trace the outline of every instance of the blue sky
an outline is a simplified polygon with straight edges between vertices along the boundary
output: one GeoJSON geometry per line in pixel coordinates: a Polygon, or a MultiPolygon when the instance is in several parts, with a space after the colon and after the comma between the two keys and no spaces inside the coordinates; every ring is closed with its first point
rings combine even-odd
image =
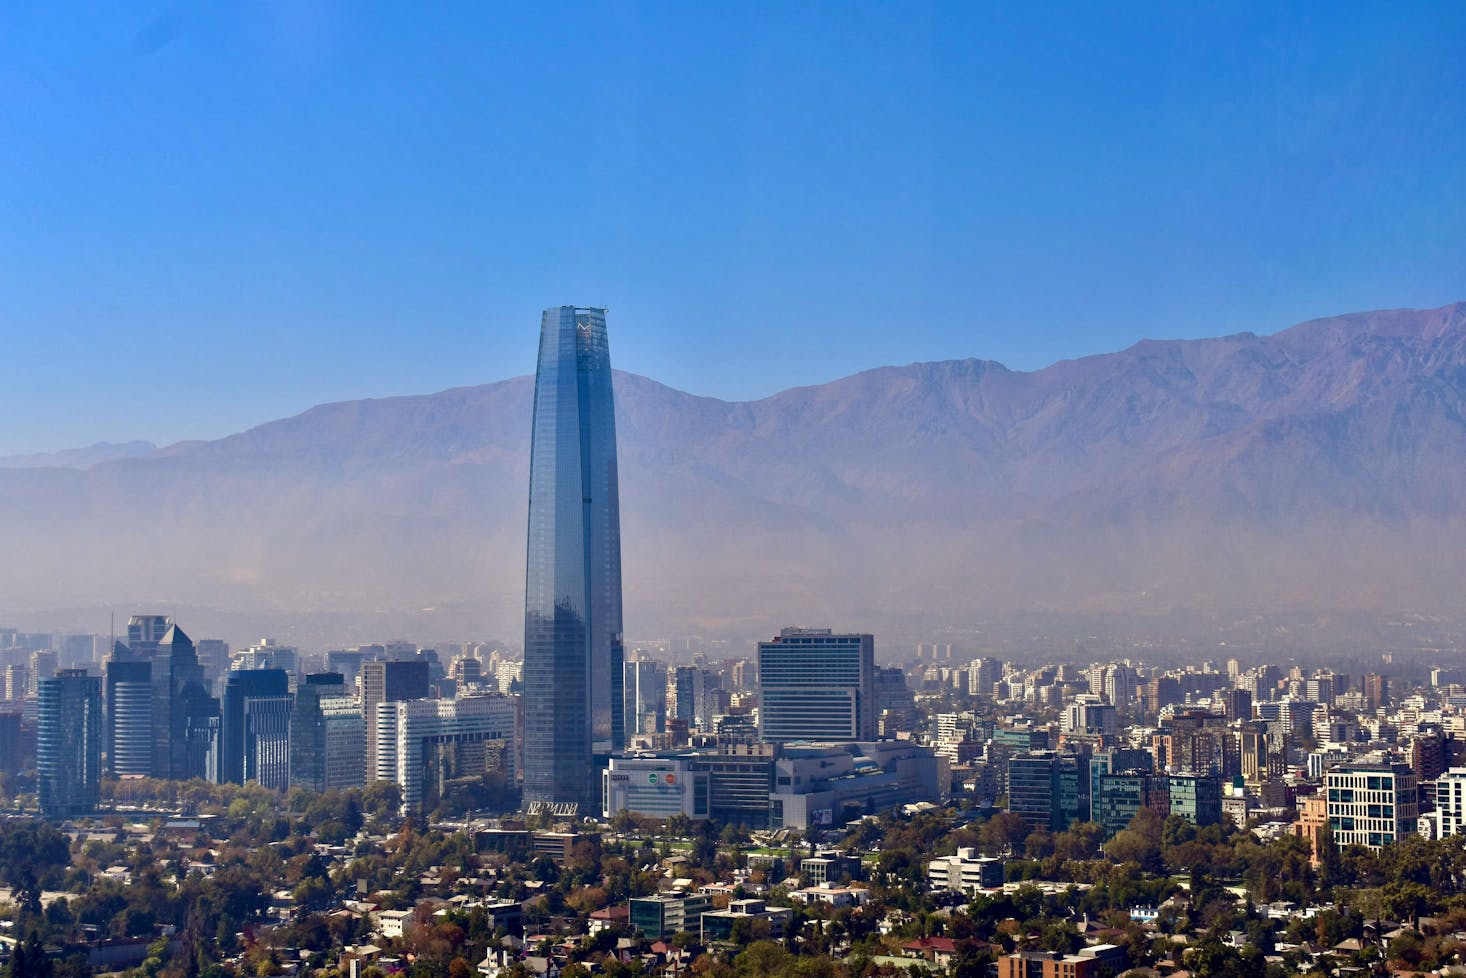
{"type": "Polygon", "coordinates": [[[607,305],[616,365],[697,393],[744,399],[889,363],[978,356],[1025,370],[1150,338],[1272,331],[1310,317],[1377,307],[1434,306],[1466,297],[1466,5],[821,3],[372,4],[283,2],[170,5],[111,3],[0,5],[0,453],[64,448],[99,440],[212,438],[328,400],[421,392],[500,379],[532,370],[540,308],[565,302],[607,305]]]}

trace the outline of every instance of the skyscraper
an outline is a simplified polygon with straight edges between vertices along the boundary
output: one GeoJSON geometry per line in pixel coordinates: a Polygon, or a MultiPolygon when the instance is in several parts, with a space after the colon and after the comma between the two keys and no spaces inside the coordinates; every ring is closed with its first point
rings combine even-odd
{"type": "Polygon", "coordinates": [[[429,663],[425,660],[404,660],[400,661],[371,661],[362,664],[362,706],[365,728],[365,776],[369,780],[375,777],[377,761],[376,748],[378,715],[377,708],[381,703],[428,698],[429,692],[429,663]]]}
{"type": "Polygon", "coordinates": [[[803,740],[843,742],[874,739],[877,733],[875,687],[874,640],[871,634],[835,634],[829,629],[784,628],[774,640],[758,644],[759,672],[759,724],[761,740],[772,742],[803,740]]]}
{"type": "Polygon", "coordinates": [[[118,645],[106,666],[106,732],[107,766],[113,776],[149,776],[152,771],[153,744],[152,719],[153,695],[151,661],[127,658],[126,647],[118,645]]]}
{"type": "Polygon", "coordinates": [[[132,615],[128,623],[127,630],[128,635],[126,643],[129,649],[137,656],[149,656],[156,652],[161,640],[171,624],[170,618],[160,615],[132,615]]]}
{"type": "Polygon", "coordinates": [[[91,813],[97,804],[100,783],[102,734],[101,685],[99,677],[89,676],[84,669],[68,669],[40,682],[38,696],[37,741],[38,795],[43,813],[50,819],[91,813]]]}
{"type": "Polygon", "coordinates": [[[326,722],[322,704],[323,698],[342,697],[345,692],[343,677],[338,673],[309,674],[296,690],[290,729],[290,784],[314,791],[326,791],[326,722]]]}
{"type": "Polygon", "coordinates": [[[289,786],[290,736],[292,697],[288,688],[288,674],[282,669],[233,670],[227,676],[223,699],[222,733],[219,754],[219,782],[243,783],[256,780],[265,787],[282,790],[289,786]]]}
{"type": "Polygon", "coordinates": [[[218,701],[210,695],[192,640],[175,624],[171,624],[158,642],[150,664],[153,695],[152,726],[153,733],[152,772],[155,778],[182,780],[208,776],[215,751],[219,712],[218,701]]]}
{"type": "Polygon", "coordinates": [[[625,746],[623,653],[618,484],[613,390],[604,309],[561,306],[543,313],[534,400],[527,550],[524,683],[525,691],[524,798],[526,803],[578,804],[585,813],[599,811],[594,758],[625,746]]]}

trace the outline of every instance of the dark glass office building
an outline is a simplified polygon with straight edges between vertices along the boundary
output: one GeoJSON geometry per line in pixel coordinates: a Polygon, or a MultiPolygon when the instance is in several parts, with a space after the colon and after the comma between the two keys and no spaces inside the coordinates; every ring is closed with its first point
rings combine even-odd
{"type": "Polygon", "coordinates": [[[99,793],[103,731],[101,677],[89,676],[85,669],[67,669],[38,682],[37,759],[39,805],[47,818],[63,818],[91,813],[96,807],[99,793]]]}
{"type": "Polygon", "coordinates": [[[582,813],[599,811],[595,759],[625,746],[618,482],[613,390],[604,309],[561,306],[543,313],[534,398],[527,555],[524,682],[524,803],[578,804],[582,813]]]}

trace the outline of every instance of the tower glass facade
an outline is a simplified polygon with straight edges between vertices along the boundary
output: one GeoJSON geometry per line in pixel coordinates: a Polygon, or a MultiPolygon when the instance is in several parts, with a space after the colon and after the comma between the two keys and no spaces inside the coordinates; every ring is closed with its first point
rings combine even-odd
{"type": "Polygon", "coordinates": [[[583,812],[599,810],[593,758],[624,747],[624,689],[618,483],[613,390],[604,309],[561,306],[543,313],[534,400],[527,551],[524,679],[525,712],[524,793],[525,803],[579,804],[583,812]]]}
{"type": "Polygon", "coordinates": [[[101,773],[102,715],[101,680],[82,669],[61,670],[54,678],[43,679],[38,686],[37,763],[39,804],[47,818],[61,818],[92,813],[97,805],[101,773]]]}
{"type": "Polygon", "coordinates": [[[835,634],[829,629],[786,628],[772,641],[758,643],[760,739],[770,742],[809,741],[845,742],[876,738],[874,636],[862,633],[835,634]]]}

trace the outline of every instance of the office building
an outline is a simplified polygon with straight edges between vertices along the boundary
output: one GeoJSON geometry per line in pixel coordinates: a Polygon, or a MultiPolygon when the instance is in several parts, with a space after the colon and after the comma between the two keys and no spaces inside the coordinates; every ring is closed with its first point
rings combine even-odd
{"type": "Polygon", "coordinates": [[[874,644],[871,634],[837,634],[828,629],[785,628],[776,639],[758,644],[759,672],[759,738],[769,742],[811,741],[830,742],[872,740],[877,737],[874,644]]]}
{"type": "Polygon", "coordinates": [[[366,728],[366,772],[369,777],[375,778],[378,764],[376,752],[378,709],[380,704],[427,698],[430,692],[429,664],[424,660],[370,661],[362,663],[362,707],[366,728]]]}
{"type": "Polygon", "coordinates": [[[355,697],[347,695],[335,697],[321,697],[320,707],[325,727],[325,790],[341,790],[363,786],[366,782],[366,756],[365,721],[360,704],[355,697]]]}
{"type": "Polygon", "coordinates": [[[1123,714],[1128,714],[1134,701],[1137,680],[1134,670],[1126,664],[1112,664],[1104,668],[1101,691],[1115,708],[1123,714]]]}
{"type": "Polygon", "coordinates": [[[510,783],[515,776],[514,767],[517,710],[514,698],[499,693],[453,699],[422,699],[378,704],[376,780],[392,781],[401,787],[403,813],[426,811],[434,807],[452,780],[480,777],[491,771],[501,772],[510,783]]]}
{"type": "Polygon", "coordinates": [[[793,915],[792,909],[783,907],[768,907],[762,899],[749,898],[730,901],[726,910],[707,910],[701,913],[701,940],[705,943],[715,941],[734,941],[743,945],[755,940],[782,940],[786,934],[793,915]]]}
{"type": "Polygon", "coordinates": [[[1338,765],[1327,771],[1324,778],[1327,803],[1327,815],[1334,841],[1339,846],[1358,844],[1378,849],[1417,831],[1419,815],[1418,783],[1414,771],[1406,764],[1385,760],[1364,760],[1338,765]]]}
{"type": "Polygon", "coordinates": [[[1166,776],[1142,770],[1129,770],[1100,774],[1093,785],[1092,820],[1104,828],[1107,837],[1127,828],[1136,815],[1146,807],[1163,817],[1169,813],[1169,796],[1166,776]]]}
{"type": "Polygon", "coordinates": [[[666,674],[665,716],[668,722],[684,724],[689,731],[711,731],[714,727],[714,718],[724,711],[728,700],[722,689],[719,676],[699,665],[669,667],[666,674]]]}
{"type": "Polygon", "coordinates": [[[365,726],[360,707],[346,691],[343,677],[338,673],[310,674],[296,690],[290,730],[290,784],[315,791],[335,790],[363,786],[365,777],[365,726]]]}
{"type": "Polygon", "coordinates": [[[1220,824],[1222,813],[1221,777],[1217,775],[1207,775],[1188,773],[1172,773],[1165,778],[1169,803],[1169,814],[1181,817],[1198,827],[1220,824]]]}
{"type": "Polygon", "coordinates": [[[230,649],[227,642],[217,639],[200,639],[195,643],[198,660],[204,671],[205,682],[211,693],[217,693],[217,683],[229,671],[231,664],[230,649]]]}
{"type": "Polygon", "coordinates": [[[152,721],[153,695],[151,661],[125,657],[126,647],[119,646],[106,666],[105,681],[107,768],[113,777],[148,777],[152,772],[152,754],[153,750],[152,721]]]}
{"type": "MultiPolygon", "coordinates": [[[[914,697],[906,681],[905,673],[898,667],[883,668],[876,666],[875,679],[875,692],[878,735],[882,737],[893,737],[900,732],[915,732],[918,721],[914,697]]],[[[975,662],[970,672],[976,673],[978,667],[975,662]]]]}
{"type": "Polygon", "coordinates": [[[167,629],[156,643],[151,659],[152,707],[152,777],[164,779],[183,780],[207,777],[216,747],[215,740],[219,717],[218,701],[211,696],[192,641],[180,627],[170,622],[167,629]]]}
{"type": "Polygon", "coordinates": [[[19,711],[0,711],[0,774],[15,775],[26,769],[25,758],[26,752],[23,747],[22,715],[19,711]]]}
{"type": "Polygon", "coordinates": [[[222,709],[222,730],[217,780],[242,784],[254,780],[267,788],[283,790],[289,786],[291,717],[293,699],[289,691],[288,674],[282,669],[232,670],[226,677],[222,709]]]}
{"type": "Polygon", "coordinates": [[[979,856],[975,848],[959,847],[955,855],[933,858],[928,865],[928,880],[933,890],[942,889],[973,895],[977,890],[1001,888],[1005,881],[1005,863],[1002,859],[979,856]]]}
{"type": "Polygon", "coordinates": [[[481,660],[472,656],[458,656],[451,661],[448,673],[459,689],[472,685],[480,685],[484,680],[481,660]]]}
{"type": "Polygon", "coordinates": [[[160,642],[172,623],[170,619],[161,615],[133,615],[128,622],[126,645],[136,655],[142,657],[150,656],[157,652],[160,642]]]}
{"type": "Polygon", "coordinates": [[[666,665],[655,660],[641,659],[626,662],[624,666],[625,674],[624,694],[626,699],[624,714],[628,738],[634,735],[661,733],[666,729],[668,690],[668,677],[666,665]]]}
{"type": "Polygon", "coordinates": [[[1061,831],[1090,812],[1090,755],[1086,752],[1057,752],[1045,750],[1016,755],[1008,758],[1007,773],[1009,811],[1020,816],[1034,829],[1061,831]]]}
{"type": "Polygon", "coordinates": [[[326,659],[326,668],[328,672],[334,672],[342,674],[347,688],[352,690],[357,689],[364,662],[368,660],[368,654],[358,649],[356,650],[332,650],[327,652],[326,659]]]}
{"type": "Polygon", "coordinates": [[[756,830],[768,827],[770,791],[773,787],[773,776],[776,747],[768,744],[724,741],[715,750],[702,752],[699,761],[699,768],[709,773],[710,817],[725,825],[744,826],[756,830]]]}
{"type": "Polygon", "coordinates": [[[625,746],[620,530],[614,400],[604,309],[564,306],[545,310],[542,320],[534,399],[527,544],[524,679],[524,798],[527,805],[574,805],[587,812],[599,810],[596,760],[625,746]]]}
{"type": "Polygon", "coordinates": [[[40,807],[47,818],[64,818],[87,814],[95,810],[99,795],[103,733],[101,683],[99,677],[90,676],[82,669],[60,671],[56,676],[42,680],[38,694],[37,755],[38,790],[40,807]]]}
{"type": "Polygon", "coordinates": [[[630,899],[629,925],[648,939],[657,940],[667,939],[680,932],[686,931],[695,934],[700,932],[702,913],[713,910],[710,896],[702,894],[692,894],[677,891],[630,899]]]}
{"type": "Polygon", "coordinates": [[[1253,713],[1252,694],[1244,689],[1232,689],[1227,691],[1225,700],[1227,719],[1235,721],[1246,721],[1252,719],[1253,713]]]}

